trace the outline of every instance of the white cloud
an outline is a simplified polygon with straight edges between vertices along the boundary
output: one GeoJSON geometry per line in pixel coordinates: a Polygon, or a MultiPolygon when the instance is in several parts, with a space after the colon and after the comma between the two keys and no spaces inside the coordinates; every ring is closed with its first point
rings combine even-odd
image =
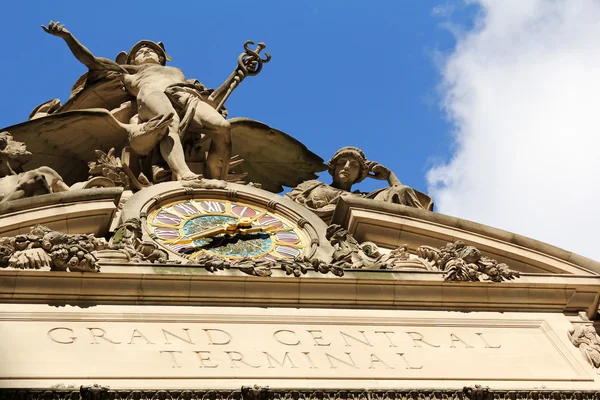
{"type": "Polygon", "coordinates": [[[592,0],[477,0],[481,11],[472,30],[458,29],[457,46],[442,64],[443,105],[455,127],[456,146],[451,160],[446,164],[436,166],[428,172],[429,191],[435,200],[437,211],[526,235],[600,261],[600,2],[592,0]]]}

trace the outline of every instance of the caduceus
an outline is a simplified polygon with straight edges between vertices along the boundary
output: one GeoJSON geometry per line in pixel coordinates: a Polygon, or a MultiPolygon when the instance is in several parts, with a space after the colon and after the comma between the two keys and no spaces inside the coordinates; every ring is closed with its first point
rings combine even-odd
{"type": "Polygon", "coordinates": [[[262,70],[263,64],[269,62],[271,58],[271,54],[264,52],[265,59],[261,57],[260,52],[267,47],[263,42],[258,43],[254,50],[249,47],[250,45],[254,45],[254,42],[249,40],[244,43],[245,52],[241,53],[238,59],[238,65],[232,74],[228,77],[227,81],[230,82],[228,89],[216,108],[217,112],[221,110],[224,104],[235,88],[244,80],[246,76],[255,76],[262,70]]]}

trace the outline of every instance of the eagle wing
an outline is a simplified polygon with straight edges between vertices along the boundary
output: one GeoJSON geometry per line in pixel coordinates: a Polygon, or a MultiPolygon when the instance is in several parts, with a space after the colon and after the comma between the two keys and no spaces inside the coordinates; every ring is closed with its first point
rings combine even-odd
{"type": "Polygon", "coordinates": [[[1,129],[9,132],[15,140],[26,143],[27,148],[33,155],[32,160],[25,165],[25,169],[29,170],[42,166],[48,166],[57,171],[69,185],[75,182],[86,180],[88,176],[87,162],[96,160],[95,150],[106,152],[113,147],[119,149],[126,144],[128,136],[126,131],[109,112],[103,109],[88,109],[82,110],[62,112],[31,120],[1,129]]]}
{"type": "Polygon", "coordinates": [[[70,99],[56,111],[61,112],[94,108],[103,108],[110,111],[117,108],[122,104],[135,98],[124,89],[121,79],[122,74],[117,72],[90,70],[84,74],[77,80],[73,86],[70,99]]]}
{"type": "Polygon", "coordinates": [[[247,173],[248,182],[260,183],[263,189],[276,193],[283,191],[283,186],[293,187],[305,181],[317,178],[317,173],[326,169],[322,159],[297,140],[283,132],[273,128],[261,122],[246,118],[230,118],[232,138],[233,154],[238,155],[244,160],[240,167],[243,173],[247,173]]]}

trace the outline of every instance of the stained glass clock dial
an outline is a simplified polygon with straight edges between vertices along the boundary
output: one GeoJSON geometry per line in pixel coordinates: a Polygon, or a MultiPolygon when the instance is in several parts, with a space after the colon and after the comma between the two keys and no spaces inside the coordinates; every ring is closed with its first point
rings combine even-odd
{"type": "Polygon", "coordinates": [[[228,201],[217,199],[204,199],[200,200],[183,200],[165,205],[149,214],[147,221],[149,230],[154,233],[157,241],[171,251],[192,260],[205,253],[233,259],[248,257],[273,260],[304,255],[307,240],[301,229],[286,218],[276,213],[268,211],[262,207],[238,201],[228,201]]]}

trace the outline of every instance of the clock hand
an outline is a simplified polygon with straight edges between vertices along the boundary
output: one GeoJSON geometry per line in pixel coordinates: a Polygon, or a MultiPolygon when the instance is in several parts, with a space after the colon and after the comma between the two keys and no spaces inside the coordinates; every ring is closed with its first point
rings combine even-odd
{"type": "Polygon", "coordinates": [[[227,231],[227,227],[225,225],[221,225],[216,227],[208,229],[198,233],[179,239],[174,240],[171,244],[186,244],[190,243],[195,240],[216,235],[224,233],[227,231]]]}
{"type": "Polygon", "coordinates": [[[241,218],[236,222],[231,222],[212,228],[203,231],[184,238],[174,240],[171,244],[187,244],[199,239],[214,236],[220,234],[225,234],[233,236],[237,234],[250,234],[262,232],[267,232],[276,229],[276,227],[272,225],[265,226],[265,225],[252,226],[252,220],[248,218],[241,218]]]}
{"type": "Polygon", "coordinates": [[[270,225],[264,226],[266,225],[258,225],[260,226],[255,226],[248,228],[242,228],[237,230],[236,233],[238,233],[244,235],[263,232],[268,232],[277,229],[277,227],[270,225]]]}

